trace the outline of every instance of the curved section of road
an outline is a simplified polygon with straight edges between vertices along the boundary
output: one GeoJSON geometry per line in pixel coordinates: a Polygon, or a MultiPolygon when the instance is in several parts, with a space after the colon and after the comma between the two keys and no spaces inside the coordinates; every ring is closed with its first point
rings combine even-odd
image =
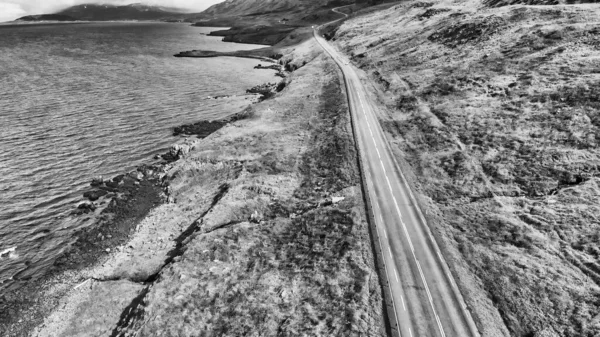
{"type": "MultiPolygon", "coordinates": [[[[356,141],[358,145],[368,193],[370,198],[383,259],[393,308],[392,329],[395,335],[405,337],[480,337],[479,333],[433,236],[392,153],[374,112],[373,105],[369,99],[359,77],[347,59],[319,35],[317,30],[313,31],[316,39],[321,46],[335,61],[343,72],[349,103],[354,125],[356,141]]],[[[334,9],[338,14],[347,15],[334,9]]]]}

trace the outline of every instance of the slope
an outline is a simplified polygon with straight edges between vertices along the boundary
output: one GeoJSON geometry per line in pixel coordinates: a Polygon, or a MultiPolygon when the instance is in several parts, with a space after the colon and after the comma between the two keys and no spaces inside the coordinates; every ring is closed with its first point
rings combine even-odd
{"type": "Polygon", "coordinates": [[[597,336],[600,332],[600,255],[598,250],[600,183],[599,121],[600,9],[592,4],[559,5],[541,1],[528,1],[532,6],[468,0],[431,2],[408,1],[389,9],[346,21],[334,37],[339,48],[347,53],[372,84],[372,95],[382,103],[379,119],[398,158],[413,174],[414,186],[438,237],[471,306],[477,308],[475,317],[484,336],[597,336]]]}
{"type": "Polygon", "coordinates": [[[122,6],[108,5],[83,4],[81,5],[73,6],[54,14],[72,17],[78,20],[93,21],[129,20],[158,20],[172,18],[184,18],[184,11],[180,9],[141,5],[142,4],[134,4],[122,6]]]}

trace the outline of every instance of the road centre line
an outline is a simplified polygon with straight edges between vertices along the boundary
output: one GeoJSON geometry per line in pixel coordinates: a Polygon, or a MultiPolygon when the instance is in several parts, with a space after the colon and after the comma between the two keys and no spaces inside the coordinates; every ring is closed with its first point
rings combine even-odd
{"type": "Polygon", "coordinates": [[[402,295],[401,294],[401,299],[403,307],[403,310],[406,311],[406,308],[404,300],[402,295]]]}
{"type": "Polygon", "coordinates": [[[393,195],[391,184],[388,177],[386,176],[387,183],[391,193],[392,193],[392,197],[393,195]]]}
{"type": "Polygon", "coordinates": [[[410,337],[413,337],[412,331],[409,327],[409,331],[410,337]]]}
{"type": "MultiPolygon", "coordinates": [[[[397,313],[395,303],[396,302],[392,301],[392,305],[394,312],[394,316],[396,320],[396,327],[399,332],[399,325],[397,313]]],[[[317,38],[316,31],[314,31],[313,34],[318,43],[326,50],[329,55],[333,57],[333,56],[332,52],[328,50],[326,46],[323,45],[321,41],[317,38]]],[[[387,268],[385,266],[385,259],[383,259],[384,269],[386,273],[386,277],[389,283],[389,277],[387,268]]],[[[382,246],[381,242],[380,237],[378,237],[380,245],[380,247],[382,246]]],[[[364,105],[363,107],[363,113],[366,117],[366,114],[364,110],[364,105]]],[[[348,82],[346,79],[346,83],[348,86],[348,82]]],[[[381,212],[379,212],[379,213],[381,217],[381,212]]],[[[411,333],[410,331],[411,336],[412,337],[412,331],[411,333]]],[[[359,101],[360,99],[360,94],[359,96],[359,101]]],[[[362,106],[362,102],[361,100],[361,104],[362,106]]]]}
{"type": "Polygon", "coordinates": [[[395,270],[395,274],[396,282],[399,282],[398,274],[397,270],[395,270]]]}
{"type": "Polygon", "coordinates": [[[392,251],[391,250],[390,246],[388,246],[388,251],[391,258],[393,259],[392,251]]]}
{"type": "MultiPolygon", "coordinates": [[[[441,334],[445,337],[446,336],[441,325],[441,322],[438,315],[433,307],[431,296],[427,283],[425,279],[420,265],[414,254],[414,249],[413,252],[413,257],[414,257],[418,267],[421,274],[421,277],[428,293],[430,299],[430,303],[434,312],[441,334]]],[[[402,220],[400,217],[401,222],[410,245],[412,250],[413,249],[411,240],[406,228],[406,226],[402,220]]],[[[388,180],[388,186],[394,198],[395,206],[398,213],[401,218],[401,214],[399,208],[391,187],[388,180]]],[[[363,113],[367,118],[366,111],[363,104],[360,92],[355,89],[361,105],[363,109],[363,113]]],[[[369,124],[369,128],[372,135],[373,141],[377,148],[377,145],[372,133],[371,127],[367,119],[367,123],[369,124]]],[[[408,192],[412,199],[414,198],[412,191],[408,188],[408,192]]],[[[409,332],[411,337],[413,336],[411,328],[409,326],[409,332]]],[[[406,180],[400,171],[401,178],[406,182],[406,180]]],[[[431,234],[432,233],[428,232],[430,239],[433,239],[431,234]]],[[[392,302],[394,306],[394,311],[396,314],[395,304],[392,302]]],[[[383,219],[380,212],[380,216],[383,223],[383,219]]],[[[467,315],[468,313],[470,317],[470,312],[467,311],[467,315]]],[[[323,43],[317,39],[320,44],[323,43]]],[[[405,304],[402,297],[403,305],[405,304]]],[[[437,251],[438,255],[439,257],[439,251],[437,251]]],[[[391,251],[390,247],[387,248],[391,251]]],[[[450,281],[453,281],[452,277],[450,281]]],[[[328,51],[330,54],[332,53],[328,51]]],[[[397,322],[397,315],[396,320],[397,322]]],[[[384,231],[385,234],[385,228],[384,231]]],[[[386,272],[387,275],[387,269],[386,272]]],[[[398,325],[398,323],[395,324],[398,325]]],[[[387,179],[387,174],[386,177],[387,179]]]]}
{"type": "Polygon", "coordinates": [[[419,262],[420,261],[416,260],[417,266],[423,283],[424,283],[428,298],[436,320],[438,327],[443,337],[445,337],[445,332],[444,334],[443,328],[440,321],[434,306],[431,294],[423,273],[419,262]]]}

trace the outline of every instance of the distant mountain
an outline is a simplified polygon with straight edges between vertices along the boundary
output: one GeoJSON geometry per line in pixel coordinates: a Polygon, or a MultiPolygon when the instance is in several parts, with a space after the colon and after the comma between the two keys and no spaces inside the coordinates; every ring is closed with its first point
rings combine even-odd
{"type": "Polygon", "coordinates": [[[18,20],[23,21],[76,21],[78,20],[70,16],[57,14],[43,14],[41,15],[35,15],[25,16],[18,19],[18,20]]]}
{"type": "Polygon", "coordinates": [[[327,7],[331,3],[351,3],[355,1],[333,1],[311,0],[228,0],[214,5],[202,12],[203,15],[218,16],[234,16],[260,14],[291,12],[302,13],[310,13],[320,8],[327,7]]]}
{"type": "Polygon", "coordinates": [[[68,21],[74,20],[93,21],[134,20],[182,20],[186,17],[185,10],[174,8],[155,6],[150,6],[137,3],[123,6],[109,5],[86,4],[74,6],[53,14],[36,15],[23,17],[17,20],[26,21],[38,21],[45,20],[68,21]],[[68,18],[72,20],[61,20],[61,18],[68,18]]]}

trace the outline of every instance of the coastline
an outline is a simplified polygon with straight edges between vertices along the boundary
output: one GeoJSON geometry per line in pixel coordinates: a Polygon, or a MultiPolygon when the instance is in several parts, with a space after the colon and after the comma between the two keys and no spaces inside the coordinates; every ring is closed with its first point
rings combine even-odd
{"type": "MultiPolygon", "coordinates": [[[[248,117],[248,108],[263,95],[254,92],[257,99],[251,99],[245,109],[214,121],[202,121],[192,124],[176,127],[172,136],[182,136],[184,140],[174,143],[166,153],[156,156],[132,171],[123,173],[108,179],[94,178],[90,183],[92,190],[83,194],[81,201],[71,213],[76,216],[81,215],[89,216],[84,227],[75,234],[75,239],[65,253],[58,257],[44,277],[5,294],[0,299],[1,310],[0,317],[0,334],[4,336],[25,336],[30,334],[34,329],[69,291],[93,280],[101,282],[108,281],[89,274],[91,270],[103,265],[115,252],[122,252],[130,246],[131,240],[139,230],[141,225],[157,207],[173,202],[166,174],[176,162],[198,146],[199,141],[230,123],[248,117]]],[[[177,255],[182,238],[180,237],[169,250],[162,249],[164,265],[160,266],[158,252],[152,251],[155,256],[153,266],[130,278],[134,281],[144,283],[156,276],[159,270],[177,255]]],[[[185,228],[179,228],[181,232],[172,232],[167,239],[177,236],[185,236],[185,228]]],[[[214,98],[228,98],[228,94],[214,98]]]]}
{"type": "MultiPolygon", "coordinates": [[[[299,270],[316,267],[317,276],[327,272],[341,290],[358,293],[352,303],[340,298],[320,303],[312,309],[325,313],[331,312],[333,304],[358,312],[364,317],[351,326],[332,322],[338,331],[382,331],[381,316],[378,310],[381,296],[370,247],[361,246],[368,241],[368,233],[352,150],[348,119],[336,117],[339,111],[347,111],[342,99],[335,99],[341,92],[334,68],[311,43],[281,57],[281,68],[297,70],[273,98],[244,109],[244,117],[230,122],[204,139],[188,139],[170,150],[172,156],[181,158],[156,171],[161,182],[161,203],[150,208],[145,216],[135,225],[127,240],[99,257],[96,263],[63,274],[45,282],[42,301],[36,304],[38,313],[22,315],[33,319],[14,325],[19,336],[29,333],[36,336],[76,335],[76,331],[95,331],[114,336],[144,328],[141,323],[154,324],[152,332],[176,323],[168,319],[172,299],[178,301],[186,299],[175,294],[164,298],[164,291],[211,289],[230,284],[234,278],[254,277],[252,269],[266,269],[267,274],[277,275],[285,289],[300,282],[302,289],[287,290],[285,302],[294,303],[304,296],[318,296],[319,280],[303,278],[299,270]],[[297,225],[325,226],[329,223],[327,219],[336,219],[340,232],[333,231],[324,238],[314,240],[319,245],[341,244],[347,248],[334,250],[340,257],[332,257],[310,250],[305,252],[295,239],[290,242],[288,236],[295,237],[297,225]],[[274,256],[275,265],[267,264],[252,251],[274,256]],[[328,264],[340,259],[337,271],[329,269],[328,264]],[[208,259],[195,255],[207,250],[213,252],[208,259]],[[322,262],[310,268],[306,263],[313,260],[322,262]],[[145,322],[144,317],[155,317],[155,323],[145,322]],[[324,115],[315,115],[315,111],[323,111],[324,115]],[[316,98],[307,102],[306,95],[316,98]],[[236,245],[240,240],[249,244],[236,245]],[[230,242],[232,234],[237,240],[230,242]]],[[[289,324],[301,325],[310,320],[301,313],[289,312],[297,306],[288,304],[285,311],[294,318],[289,324]]],[[[273,284],[269,281],[261,286],[271,290],[245,289],[259,297],[271,296],[273,284]]],[[[220,291],[226,297],[232,291],[228,286],[220,291]]],[[[246,281],[237,280],[236,284],[244,285],[246,281]]],[[[237,325],[235,320],[223,324],[237,325]]]]}

